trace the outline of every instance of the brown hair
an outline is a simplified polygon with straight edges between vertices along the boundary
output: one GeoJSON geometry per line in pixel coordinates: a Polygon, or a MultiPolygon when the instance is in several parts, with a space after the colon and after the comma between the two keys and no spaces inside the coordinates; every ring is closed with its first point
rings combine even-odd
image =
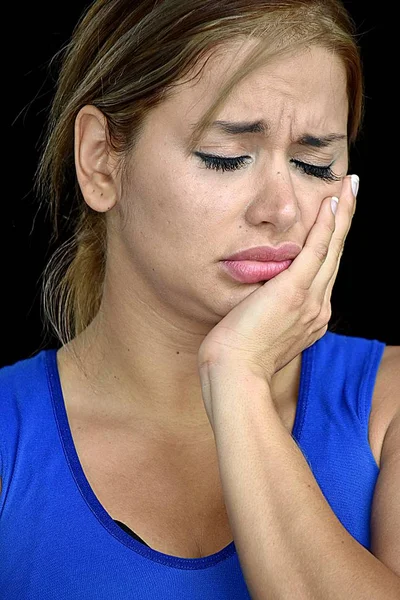
{"type": "Polygon", "coordinates": [[[208,59],[230,43],[253,38],[258,43],[219,92],[217,99],[194,129],[188,150],[190,154],[234,87],[245,77],[272,56],[316,44],[329,50],[341,58],[346,69],[349,106],[348,133],[349,144],[354,143],[361,124],[363,107],[363,84],[360,55],[355,36],[356,32],[353,22],[340,0],[186,0],[96,0],[85,12],[76,26],[70,42],[59,54],[62,62],[36,179],[36,190],[51,214],[53,225],[53,241],[58,238],[60,217],[68,208],[68,219],[73,232],[72,236],[58,248],[49,261],[43,274],[42,307],[46,326],[51,326],[62,345],[66,344],[88,326],[98,311],[101,303],[106,260],[107,244],[106,214],[93,211],[84,200],[77,182],[74,163],[74,123],[79,110],[87,103],[96,106],[106,116],[109,146],[120,156],[123,170],[127,157],[134,149],[152,109],[165,100],[184,79],[200,65],[199,71],[189,81],[200,75],[208,59]]]}

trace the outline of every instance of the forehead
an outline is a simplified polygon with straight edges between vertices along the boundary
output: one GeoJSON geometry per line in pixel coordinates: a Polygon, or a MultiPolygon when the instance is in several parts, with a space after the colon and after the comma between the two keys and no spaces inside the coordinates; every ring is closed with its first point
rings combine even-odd
{"type": "MultiPolygon", "coordinates": [[[[323,48],[315,46],[273,59],[244,78],[233,90],[218,113],[217,119],[236,121],[252,121],[263,119],[270,124],[272,129],[289,124],[298,134],[307,133],[322,134],[333,131],[346,133],[348,113],[347,80],[346,70],[340,57],[323,48]]],[[[228,47],[211,58],[205,65],[201,78],[178,86],[177,91],[162,107],[163,116],[183,134],[189,133],[214,101],[223,85],[237,69],[237,64],[251,48],[242,46],[240,51],[228,47]]],[[[228,137],[220,128],[214,128],[209,131],[223,137],[228,137]]]]}

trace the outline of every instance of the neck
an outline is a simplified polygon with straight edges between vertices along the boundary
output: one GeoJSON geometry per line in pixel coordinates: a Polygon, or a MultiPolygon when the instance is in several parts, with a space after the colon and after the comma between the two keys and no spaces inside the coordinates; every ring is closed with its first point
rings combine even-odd
{"type": "MultiPolygon", "coordinates": [[[[200,342],[195,345],[187,340],[179,343],[170,335],[163,335],[163,331],[153,331],[138,325],[132,337],[125,336],[121,328],[107,326],[107,321],[97,317],[87,329],[58,352],[58,363],[64,389],[69,386],[68,398],[75,398],[75,409],[81,411],[87,410],[90,415],[99,413],[114,421],[122,422],[129,426],[140,423],[141,430],[146,430],[149,435],[172,437],[186,437],[190,440],[210,439],[213,434],[204,406],[197,364],[197,352],[200,342]],[[84,394],[78,392],[85,389],[84,394]]],[[[299,356],[272,377],[271,392],[277,409],[297,393],[301,356],[299,356]]]]}

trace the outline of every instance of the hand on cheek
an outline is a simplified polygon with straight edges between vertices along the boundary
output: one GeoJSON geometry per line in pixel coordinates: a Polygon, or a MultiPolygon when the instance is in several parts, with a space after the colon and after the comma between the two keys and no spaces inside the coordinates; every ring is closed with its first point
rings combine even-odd
{"type": "Polygon", "coordinates": [[[339,199],[325,198],[321,204],[316,220],[309,233],[303,249],[288,268],[256,290],[227,314],[211,331],[202,343],[199,353],[199,366],[228,367],[236,366],[267,379],[305,349],[317,341],[326,332],[331,314],[331,293],[338,270],[343,249],[355,209],[356,195],[358,188],[358,177],[346,176],[339,199]]]}

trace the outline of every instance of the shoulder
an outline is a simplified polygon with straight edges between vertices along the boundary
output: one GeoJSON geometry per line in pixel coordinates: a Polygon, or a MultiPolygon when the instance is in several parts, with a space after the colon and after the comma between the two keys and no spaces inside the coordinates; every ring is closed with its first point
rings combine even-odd
{"type": "Polygon", "coordinates": [[[386,346],[384,350],[381,362],[378,370],[377,375],[374,393],[374,398],[380,399],[385,404],[388,411],[393,417],[400,409],[400,346],[386,346]]]}
{"type": "Polygon", "coordinates": [[[371,418],[374,418],[375,430],[380,432],[382,443],[390,426],[395,420],[400,418],[400,346],[386,346],[384,350],[377,374],[372,401],[371,418]]]}
{"type": "Polygon", "coordinates": [[[375,488],[371,512],[371,552],[397,574],[400,575],[400,571],[398,533],[400,524],[399,503],[399,488],[398,483],[400,475],[400,392],[400,347],[388,346],[385,351],[377,380],[377,387],[374,401],[381,411],[382,418],[387,423],[383,438],[379,465],[380,471],[375,488]]]}

